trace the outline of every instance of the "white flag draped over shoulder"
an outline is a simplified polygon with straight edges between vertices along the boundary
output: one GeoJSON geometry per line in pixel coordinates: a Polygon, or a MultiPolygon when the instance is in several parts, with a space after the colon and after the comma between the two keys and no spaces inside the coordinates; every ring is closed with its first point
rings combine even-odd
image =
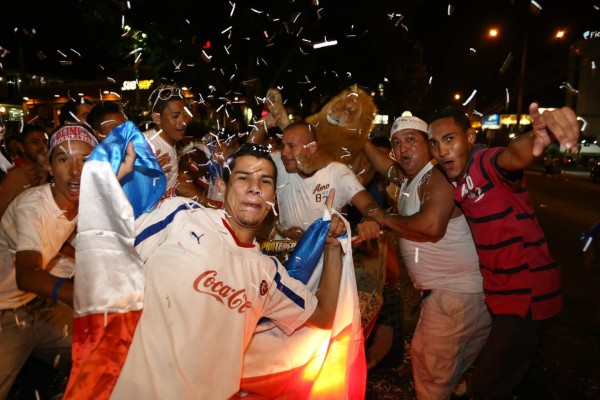
{"type": "MultiPolygon", "coordinates": [[[[288,336],[276,326],[266,323],[268,329],[259,326],[244,356],[244,366],[240,392],[236,397],[240,399],[333,399],[337,400],[350,399],[364,399],[366,387],[366,364],[357,288],[352,258],[351,239],[347,236],[341,240],[344,254],[342,274],[335,319],[331,330],[323,330],[304,326],[288,336]]],[[[291,275],[307,284],[314,294],[317,290],[323,266],[322,250],[328,227],[324,222],[330,220],[330,214],[325,210],[323,219],[314,222],[305,233],[285,265],[291,275]],[[310,276],[306,276],[304,269],[313,267],[314,263],[318,263],[310,276]],[[317,252],[322,255],[312,261],[317,252]],[[323,225],[323,229],[318,228],[319,223],[323,225]],[[319,236],[319,230],[325,234],[319,236]]],[[[345,221],[349,232],[349,223],[345,221]]]]}
{"type": "Polygon", "coordinates": [[[98,145],[84,165],[81,181],[76,252],[76,272],[74,302],[73,347],[73,365],[64,399],[108,399],[111,393],[127,354],[143,305],[144,278],[141,260],[134,247],[135,231],[134,219],[152,208],[162,195],[166,186],[165,175],[144,136],[133,122],[128,121],[117,127],[103,142],[98,145]],[[133,142],[136,155],[134,171],[121,182],[117,181],[115,174],[124,158],[128,142],[133,142]]]}

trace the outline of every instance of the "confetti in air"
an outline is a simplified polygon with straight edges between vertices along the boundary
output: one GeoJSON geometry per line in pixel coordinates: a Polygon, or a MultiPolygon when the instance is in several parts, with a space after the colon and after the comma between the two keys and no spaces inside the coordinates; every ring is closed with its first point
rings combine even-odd
{"type": "Polygon", "coordinates": [[[275,207],[275,203],[267,201],[265,202],[269,205],[270,205],[275,217],[279,216],[278,215],[278,214],[275,207]]]}
{"type": "Polygon", "coordinates": [[[473,99],[477,92],[477,90],[473,90],[473,91],[469,97],[462,105],[465,106],[473,99]]]}
{"type": "Polygon", "coordinates": [[[587,121],[583,118],[579,116],[579,117],[576,119],[582,122],[581,130],[582,132],[586,130],[588,124],[587,121]]]}
{"type": "Polygon", "coordinates": [[[203,49],[202,51],[202,57],[204,61],[209,62],[211,61],[212,56],[209,56],[203,49]]]}
{"type": "Polygon", "coordinates": [[[327,41],[326,37],[325,40],[323,42],[315,43],[313,44],[313,48],[315,49],[332,46],[337,45],[337,40],[327,41]]]}
{"type": "Polygon", "coordinates": [[[538,11],[541,11],[542,10],[542,6],[537,2],[533,0],[531,0],[531,5],[532,5],[538,9],[538,11]]]}
{"type": "Polygon", "coordinates": [[[507,56],[500,69],[500,74],[504,74],[505,72],[512,62],[513,58],[512,53],[511,51],[507,56]]]}
{"type": "Polygon", "coordinates": [[[560,86],[561,89],[566,89],[566,91],[570,94],[574,96],[577,96],[579,93],[579,91],[572,86],[569,82],[563,82],[560,86]]]}

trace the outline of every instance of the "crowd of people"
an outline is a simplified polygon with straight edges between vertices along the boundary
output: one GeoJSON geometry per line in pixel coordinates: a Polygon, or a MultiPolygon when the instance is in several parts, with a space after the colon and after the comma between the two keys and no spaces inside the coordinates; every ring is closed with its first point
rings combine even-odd
{"type": "MultiPolygon", "coordinates": [[[[400,254],[415,287],[421,292],[420,317],[409,346],[415,392],[419,399],[450,399],[470,367],[474,372],[468,390],[473,399],[553,398],[544,380],[540,343],[561,308],[560,268],[550,254],[527,193],[523,171],[555,140],[568,147],[576,145],[580,128],[570,107],[539,113],[537,103],[530,106],[532,129],[501,149],[477,144],[467,114],[455,108],[442,108],[426,120],[411,115],[396,118],[389,133],[390,154],[377,147],[377,140],[365,142],[364,153],[378,177],[379,192],[363,186],[350,166],[336,160],[307,175],[298,165],[317,154],[320,128],[301,120],[278,127],[280,116],[266,115],[246,137],[215,141],[215,133],[191,142],[184,141],[192,116],[181,87],[163,84],[151,93],[148,103],[152,124],[148,129],[134,126],[118,103],[77,100],[63,105],[56,128],[29,123],[2,141],[0,193],[0,348],[0,399],[7,398],[27,359],[36,358],[68,378],[72,365],[72,337],[77,269],[77,229],[81,180],[87,158],[108,138],[123,127],[139,130],[164,175],[165,189],[155,206],[135,219],[135,250],[145,270],[144,306],[125,360],[115,379],[113,398],[230,398],[239,394],[244,354],[261,319],[268,318],[289,335],[303,325],[329,330],[335,317],[344,254],[340,239],[351,235],[354,244],[379,239],[386,230],[400,236],[400,254]],[[268,239],[299,241],[324,212],[331,215],[316,292],[289,274],[279,260],[261,254],[256,235],[266,227],[268,239]],[[384,191],[387,184],[398,186],[399,198],[393,199],[384,191]],[[351,227],[343,216],[351,207],[358,213],[351,227]]],[[[136,153],[130,145],[114,175],[118,182],[127,182],[136,167],[136,153]]],[[[391,348],[367,351],[366,363],[372,368],[391,348]]],[[[79,398],[71,387],[67,397],[79,398]]],[[[385,302],[380,312],[388,315],[385,302]]]]}

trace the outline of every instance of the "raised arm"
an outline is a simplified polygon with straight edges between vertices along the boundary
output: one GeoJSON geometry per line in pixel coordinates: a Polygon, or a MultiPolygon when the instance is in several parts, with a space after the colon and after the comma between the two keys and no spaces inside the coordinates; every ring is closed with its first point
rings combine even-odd
{"type": "Polygon", "coordinates": [[[532,103],[529,108],[530,115],[532,120],[533,130],[527,134],[518,137],[512,141],[497,157],[498,166],[508,171],[513,171],[523,169],[529,166],[540,156],[553,140],[557,140],[568,149],[576,148],[578,141],[580,130],[576,116],[572,109],[568,107],[559,108],[552,111],[546,111],[540,115],[539,111],[539,107],[537,103],[532,103]]]}
{"type": "Polygon", "coordinates": [[[18,195],[29,187],[38,185],[41,179],[39,170],[34,164],[28,164],[23,166],[9,169],[0,184],[0,218],[4,213],[4,212],[12,200],[18,195]]]}
{"type": "MultiPolygon", "coordinates": [[[[338,237],[346,233],[346,228],[343,220],[336,215],[333,215],[324,250],[323,270],[321,276],[318,289],[316,295],[318,302],[317,307],[311,316],[307,321],[307,325],[323,329],[331,329],[335,315],[339,294],[341,275],[343,266],[342,257],[342,249],[338,237]]],[[[326,201],[326,206],[329,211],[331,210],[335,193],[335,189],[331,189],[328,197],[326,201]]]]}
{"type": "Polygon", "coordinates": [[[448,223],[453,214],[455,207],[453,196],[454,189],[441,172],[434,168],[432,172],[431,180],[421,185],[420,194],[422,203],[419,211],[411,216],[389,215],[379,222],[384,226],[398,232],[401,237],[414,241],[421,242],[437,242],[445,235],[448,223]]]}
{"type": "Polygon", "coordinates": [[[394,160],[390,157],[388,153],[381,148],[376,146],[368,140],[365,143],[364,151],[368,159],[376,170],[384,176],[387,176],[389,170],[394,164],[394,160]]]}
{"type": "Polygon", "coordinates": [[[268,136],[267,133],[269,129],[277,125],[278,121],[271,113],[269,113],[258,121],[256,123],[254,127],[250,133],[247,140],[248,143],[265,144],[268,136]]]}

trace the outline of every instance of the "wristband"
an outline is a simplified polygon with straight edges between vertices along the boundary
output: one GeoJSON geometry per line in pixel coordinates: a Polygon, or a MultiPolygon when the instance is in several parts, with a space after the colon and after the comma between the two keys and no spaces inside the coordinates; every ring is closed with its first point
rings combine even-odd
{"type": "Polygon", "coordinates": [[[54,303],[55,302],[56,304],[57,301],[58,291],[61,286],[66,280],[65,278],[59,278],[55,285],[54,286],[51,297],[54,303]]]}

